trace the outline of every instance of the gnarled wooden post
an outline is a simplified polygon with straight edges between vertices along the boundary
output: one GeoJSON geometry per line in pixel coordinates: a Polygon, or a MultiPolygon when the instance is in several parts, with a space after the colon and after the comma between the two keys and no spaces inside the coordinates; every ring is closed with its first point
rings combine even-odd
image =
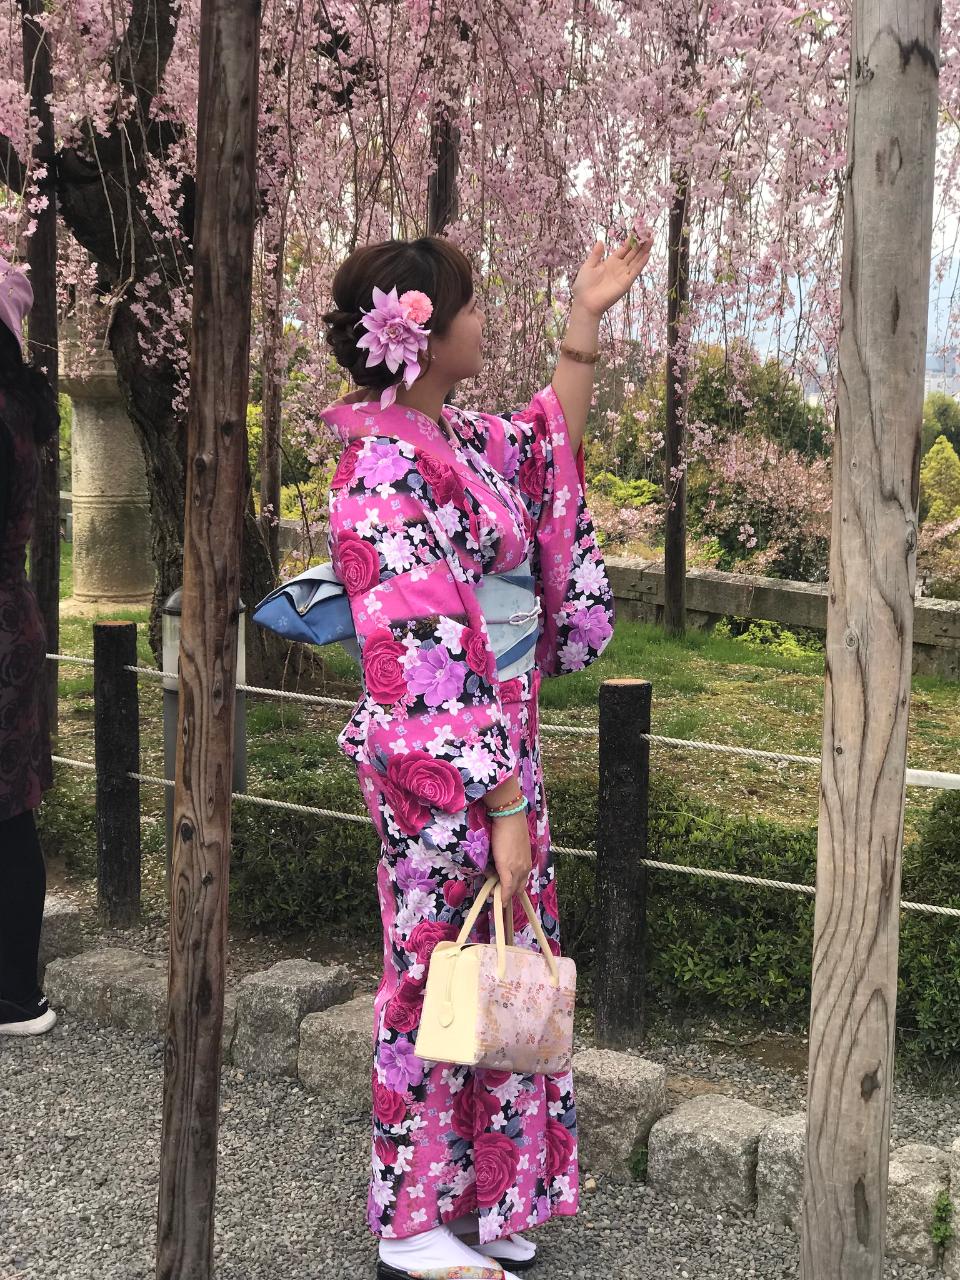
{"type": "Polygon", "coordinates": [[[803,1280],[878,1280],[882,1272],[894,1047],[902,829],[912,644],[919,457],[931,250],[940,11],[939,0],[856,0],[853,29],[847,183],[845,188],[841,327],[816,902],[810,1034],[806,1166],[801,1252],[803,1280]]]}
{"type": "Polygon", "coordinates": [[[240,538],[247,495],[246,434],[258,102],[259,6],[256,0],[201,0],[200,76],[191,380],[187,454],[185,545],[180,660],[181,672],[171,888],[170,960],[158,1225],[157,1275],[160,1280],[210,1280],[213,1264],[213,1230],[223,1009],[240,566],[240,538]]]}

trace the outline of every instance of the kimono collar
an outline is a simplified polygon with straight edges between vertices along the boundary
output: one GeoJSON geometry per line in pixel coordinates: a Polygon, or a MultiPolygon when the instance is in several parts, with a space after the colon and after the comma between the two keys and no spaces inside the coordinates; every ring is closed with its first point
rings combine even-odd
{"type": "MultiPolygon", "coordinates": [[[[430,416],[409,406],[395,403],[381,410],[376,400],[368,404],[344,403],[341,399],[322,410],[319,416],[327,425],[335,429],[344,444],[362,435],[381,432],[397,434],[406,439],[419,439],[435,441],[438,437],[453,447],[454,443],[447,429],[430,416]]],[[[457,411],[453,406],[444,404],[441,410],[442,417],[456,437],[457,411]]]]}

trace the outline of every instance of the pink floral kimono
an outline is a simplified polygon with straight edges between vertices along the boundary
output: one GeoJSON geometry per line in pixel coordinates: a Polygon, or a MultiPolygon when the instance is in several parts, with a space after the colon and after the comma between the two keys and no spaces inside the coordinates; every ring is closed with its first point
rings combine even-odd
{"type": "MultiPolygon", "coordinates": [[[[571,1075],[531,1076],[423,1063],[414,1053],[427,967],[437,941],[454,938],[489,866],[491,823],[481,797],[517,770],[526,800],[533,861],[528,891],[552,947],[559,953],[557,893],[537,730],[540,678],[580,670],[599,656],[612,636],[613,598],[585,500],[582,448],[574,458],[559,400],[549,386],[510,419],[444,405],[443,415],[460,442],[454,447],[437,421],[409,407],[335,403],[321,415],[345,443],[330,490],[330,552],[349,599],[362,654],[363,695],[337,741],[355,763],[363,798],[382,841],[378,888],[384,928],[384,974],[376,999],[373,1093],[373,1164],[367,1221],[377,1237],[407,1237],[476,1212],[483,1244],[578,1210],[577,1128],[571,1075]],[[531,554],[542,610],[535,669],[501,683],[475,592],[482,575],[514,568],[531,554]]],[[[515,911],[517,945],[537,946],[518,902],[515,911]]],[[[475,937],[489,939],[489,912],[483,913],[475,937]]]]}

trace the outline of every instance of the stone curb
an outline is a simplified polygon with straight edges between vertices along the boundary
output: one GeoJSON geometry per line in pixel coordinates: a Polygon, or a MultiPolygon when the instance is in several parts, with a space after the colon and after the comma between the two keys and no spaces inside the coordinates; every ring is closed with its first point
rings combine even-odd
{"type": "MultiPolygon", "coordinates": [[[[64,1009],[99,1026],[116,1025],[150,1038],[162,1040],[166,1034],[167,961],[122,948],[98,948],[75,955],[51,960],[47,965],[44,980],[45,993],[54,1010],[64,1009]]],[[[237,994],[227,991],[224,998],[222,1061],[229,1062],[236,1021],[237,994]]]]}
{"type": "Polygon", "coordinates": [[[232,1062],[238,1067],[256,1074],[271,1076],[296,1076],[298,1072],[298,1056],[301,1025],[305,1017],[349,999],[353,994],[355,985],[347,968],[342,965],[325,965],[306,960],[292,959],[279,961],[267,970],[247,975],[240,983],[237,996],[236,1030],[232,1047],[232,1062]]]}
{"type": "Polygon", "coordinates": [[[775,1118],[774,1113],[724,1094],[706,1094],[685,1102],[655,1124],[650,1133],[648,1160],[648,1182],[655,1189],[674,1200],[683,1200],[715,1211],[730,1210],[751,1211],[756,1208],[759,1139],[764,1130],[775,1118]]]}
{"type": "Polygon", "coordinates": [[[52,960],[76,954],[82,950],[82,918],[80,910],[69,898],[48,891],[45,901],[40,941],[38,976],[39,983],[43,986],[47,964],[52,960]]]}
{"type": "MultiPolygon", "coordinates": [[[[631,1178],[646,1149],[647,1180],[652,1189],[676,1202],[755,1213],[758,1220],[799,1231],[803,1178],[805,1113],[781,1116],[726,1094],[705,1094],[667,1110],[667,1075],[663,1067],[634,1053],[588,1049],[575,1053],[573,1067],[580,1124],[580,1150],[583,1173],[616,1181],[631,1178]]],[[[346,968],[290,959],[247,977],[225,999],[223,1059],[254,1074],[297,1076],[305,1088],[334,1099],[361,1115],[370,1109],[374,994],[353,995],[353,983],[346,968]]],[[[49,953],[44,984],[51,1005],[101,1025],[118,1025],[161,1040],[165,1037],[167,962],[120,948],[102,948],[55,957],[58,948],[74,949],[80,934],[75,911],[56,909],[45,931],[49,953]]],[[[935,1268],[940,1264],[932,1233],[935,1201],[944,1191],[960,1202],[960,1137],[948,1152],[919,1143],[892,1150],[888,1186],[887,1257],[935,1268]]],[[[947,1280],[960,1280],[960,1239],[948,1245],[942,1264],[947,1280]]]]}
{"type": "Polygon", "coordinates": [[[631,1162],[647,1142],[653,1126],[667,1110],[666,1071],[661,1065],[632,1054],[602,1049],[588,1049],[577,1052],[572,1060],[578,1123],[578,1143],[581,1162],[593,1172],[605,1174],[612,1180],[630,1180],[634,1176],[631,1162]]]}
{"type": "Polygon", "coordinates": [[[305,1088],[328,1096],[358,1112],[370,1110],[373,1063],[374,999],[373,993],[364,993],[344,1004],[323,1011],[309,1014],[301,1023],[298,1062],[299,1079],[305,1088]]]}

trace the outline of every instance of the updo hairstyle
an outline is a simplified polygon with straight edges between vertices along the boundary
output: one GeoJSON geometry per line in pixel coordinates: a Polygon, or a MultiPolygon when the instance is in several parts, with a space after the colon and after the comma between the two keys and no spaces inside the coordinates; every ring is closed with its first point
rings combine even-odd
{"type": "Polygon", "coordinates": [[[326,339],[338,361],[358,386],[381,390],[397,382],[403,369],[391,372],[385,362],[366,368],[367,350],[356,345],[367,330],[360,324],[363,311],[373,308],[373,287],[389,292],[396,285],[398,297],[409,290],[421,291],[433,302],[433,312],[425,326],[432,336],[443,337],[457,314],[473,297],[473,272],[470,262],[458,248],[442,237],[429,236],[410,241],[392,239],[363,246],[353,252],[340,266],[334,276],[331,289],[334,308],[321,316],[327,328],[326,339]]]}

